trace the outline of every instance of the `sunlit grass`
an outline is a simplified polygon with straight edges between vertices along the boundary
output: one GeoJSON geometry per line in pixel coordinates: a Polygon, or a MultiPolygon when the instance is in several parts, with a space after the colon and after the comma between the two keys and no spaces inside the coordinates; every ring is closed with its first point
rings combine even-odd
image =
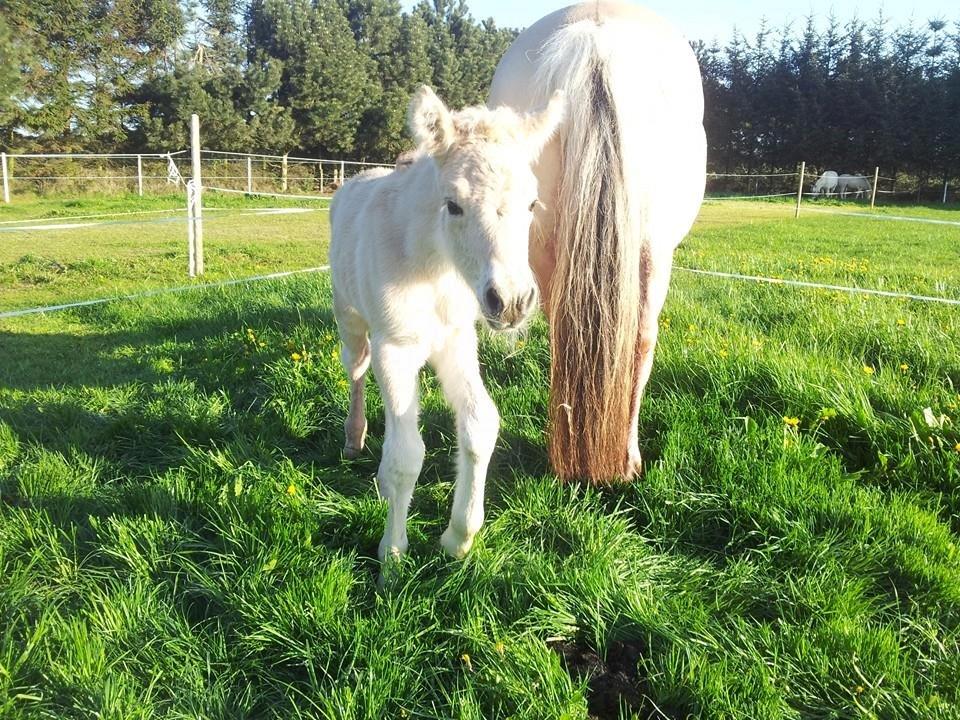
{"type": "MultiPolygon", "coordinates": [[[[610,718],[610,716],[728,718],[841,717],[957,718],[960,705],[960,309],[676,273],[662,318],[657,361],[641,413],[641,440],[647,469],[643,479],[614,491],[560,485],[546,469],[544,416],[549,370],[546,327],[539,321],[519,343],[483,342],[484,376],[504,420],[488,483],[487,522],[470,557],[463,563],[445,559],[437,543],[450,509],[455,447],[454,424],[429,373],[424,379],[421,423],[428,451],[410,522],[411,556],[386,592],[377,592],[374,557],[386,510],[375,493],[383,410],[375,391],[369,394],[370,450],[358,461],[341,461],[342,425],[348,396],[338,360],[328,280],[320,275],[124,302],[0,322],[0,717],[610,718]]],[[[803,216],[797,224],[782,209],[708,208],[677,262],[695,267],[957,296],[957,229],[803,216]]],[[[294,232],[325,232],[321,214],[244,218],[235,231],[307,246],[294,232]]],[[[323,260],[249,236],[257,266],[323,260]]]]}

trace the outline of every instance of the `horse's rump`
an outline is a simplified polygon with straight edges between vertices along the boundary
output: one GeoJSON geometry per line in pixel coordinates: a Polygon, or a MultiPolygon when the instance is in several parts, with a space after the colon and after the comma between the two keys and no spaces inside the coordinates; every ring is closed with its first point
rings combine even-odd
{"type": "Polygon", "coordinates": [[[607,6],[608,17],[578,19],[558,27],[540,49],[533,87],[542,97],[559,88],[569,95],[568,116],[560,132],[560,157],[554,242],[557,261],[549,285],[549,316],[551,335],[550,460],[558,476],[608,482],[627,473],[632,414],[640,377],[642,329],[654,319],[644,318],[646,282],[651,262],[668,262],[673,249],[690,227],[702,196],[702,158],[695,152],[698,140],[702,145],[702,99],[695,61],[683,40],[662,35],[658,18],[625,6],[607,6]],[[663,47],[667,71],[646,63],[663,47]],[[686,136],[688,126],[698,130],[699,135],[686,136]],[[694,78],[696,92],[687,92],[694,78]],[[692,190],[675,190],[685,184],[692,190]],[[678,158],[670,165],[671,152],[678,158]]]}

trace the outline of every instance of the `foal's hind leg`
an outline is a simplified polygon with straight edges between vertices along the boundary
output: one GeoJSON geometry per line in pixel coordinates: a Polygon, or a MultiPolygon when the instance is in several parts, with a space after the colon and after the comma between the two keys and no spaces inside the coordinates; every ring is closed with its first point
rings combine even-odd
{"type": "Polygon", "coordinates": [[[672,267],[672,251],[660,251],[659,256],[653,248],[650,255],[641,268],[641,290],[642,296],[641,321],[638,340],[638,376],[634,392],[630,431],[628,437],[626,478],[639,475],[642,468],[642,459],[639,447],[639,409],[643,393],[651,373],[658,334],[658,319],[667,295],[672,267]]]}
{"type": "Polygon", "coordinates": [[[348,414],[344,424],[345,434],[344,457],[351,459],[356,458],[364,448],[367,425],[365,414],[365,376],[370,364],[370,345],[367,335],[367,326],[356,312],[342,310],[336,313],[338,327],[342,343],[341,359],[350,383],[350,401],[348,414]]]}

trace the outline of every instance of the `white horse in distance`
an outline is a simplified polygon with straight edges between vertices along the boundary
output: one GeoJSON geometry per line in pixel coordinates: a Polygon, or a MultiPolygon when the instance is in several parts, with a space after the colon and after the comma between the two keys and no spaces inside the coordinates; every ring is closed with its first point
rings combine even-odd
{"type": "Polygon", "coordinates": [[[814,183],[811,189],[812,194],[816,197],[824,193],[827,197],[831,197],[837,187],[839,180],[837,171],[828,170],[822,174],[820,178],[814,183]]]}
{"type": "Polygon", "coordinates": [[[522,32],[504,55],[496,71],[488,101],[490,107],[508,106],[522,112],[542,107],[554,91],[562,90],[567,97],[567,117],[535,165],[543,205],[538,207],[530,234],[530,256],[550,325],[551,363],[549,412],[551,465],[562,478],[586,478],[601,484],[637,474],[641,466],[638,432],[639,404],[652,367],[660,314],[669,284],[674,249],[691,228],[702,201],[705,183],[706,147],[703,125],[703,93],[698,63],[687,41],[670,25],[650,11],[624,2],[584,2],[549,14],[522,32]]]}
{"type": "Polygon", "coordinates": [[[530,168],[563,116],[563,99],[557,96],[537,115],[520,115],[511,110],[473,107],[452,114],[429,88],[422,87],[412,101],[408,118],[418,151],[400,157],[397,170],[375,169],[348,180],[335,195],[331,207],[332,236],[330,258],[334,292],[334,311],[342,343],[341,357],[351,383],[344,455],[352,458],[363,448],[365,439],[364,376],[371,364],[381,391],[385,417],[385,434],[378,474],[379,490],[390,506],[379,553],[381,561],[404,554],[408,546],[406,527],[408,508],[426,451],[418,427],[418,375],[427,362],[433,368],[455,413],[459,444],[453,510],[440,544],[454,557],[464,557],[484,519],[483,499],[487,466],[498,435],[499,415],[481,380],[478,364],[476,323],[481,315],[493,330],[518,329],[537,307],[538,293],[528,259],[527,239],[538,197],[537,180],[530,168]]]}
{"type": "Polygon", "coordinates": [[[839,176],[838,181],[838,192],[841,198],[845,198],[849,195],[853,195],[858,198],[864,197],[871,192],[872,187],[866,176],[860,175],[848,175],[844,174],[839,176]]]}

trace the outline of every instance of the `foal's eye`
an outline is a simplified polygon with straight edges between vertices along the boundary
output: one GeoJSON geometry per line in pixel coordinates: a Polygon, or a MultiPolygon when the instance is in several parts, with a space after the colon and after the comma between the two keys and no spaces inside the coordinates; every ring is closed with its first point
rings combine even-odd
{"type": "Polygon", "coordinates": [[[536,198],[529,206],[529,212],[533,212],[538,204],[539,201],[536,198]]]}
{"type": "Polygon", "coordinates": [[[461,206],[451,200],[447,200],[445,207],[449,214],[456,216],[463,215],[463,210],[461,206]]]}

